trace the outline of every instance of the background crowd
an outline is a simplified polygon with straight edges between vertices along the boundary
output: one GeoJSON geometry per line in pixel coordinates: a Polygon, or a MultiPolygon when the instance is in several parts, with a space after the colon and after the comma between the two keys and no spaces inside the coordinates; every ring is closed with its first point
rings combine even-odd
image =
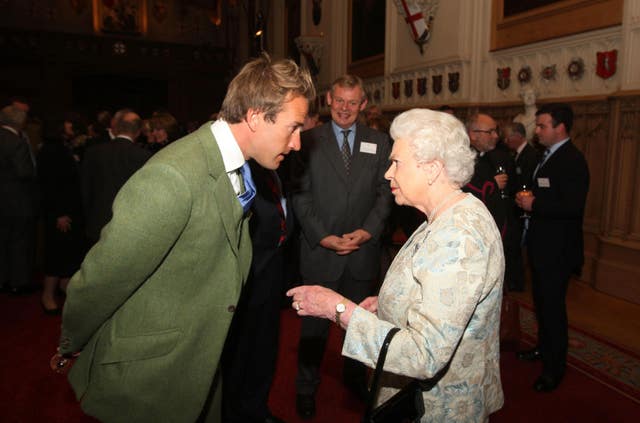
{"type": "Polygon", "coordinates": [[[49,121],[39,116],[31,116],[29,99],[14,96],[2,108],[0,121],[4,143],[2,194],[6,202],[2,208],[3,216],[12,217],[11,221],[5,221],[0,257],[2,289],[13,294],[27,293],[33,290],[32,278],[36,271],[44,274],[42,297],[43,308],[46,313],[57,314],[62,310],[55,294],[65,291],[69,279],[78,268],[86,252],[97,240],[103,226],[110,220],[112,203],[118,191],[128,178],[154,154],[186,133],[185,128],[167,111],[157,111],[144,120],[131,109],[98,111],[93,118],[77,112],[68,112],[58,121],[49,121]],[[6,146],[12,139],[16,147],[6,146]]]}

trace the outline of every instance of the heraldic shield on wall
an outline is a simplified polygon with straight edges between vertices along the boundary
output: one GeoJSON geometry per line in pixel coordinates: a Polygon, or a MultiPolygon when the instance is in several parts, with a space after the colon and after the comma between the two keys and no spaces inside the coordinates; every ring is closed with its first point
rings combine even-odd
{"type": "Polygon", "coordinates": [[[431,36],[433,22],[439,4],[439,0],[395,0],[398,11],[410,28],[414,42],[418,45],[421,55],[424,52],[423,45],[427,43],[431,36]]]}
{"type": "Polygon", "coordinates": [[[511,70],[510,67],[505,67],[503,68],[497,68],[497,86],[502,90],[506,90],[510,85],[510,74],[511,70]]]}
{"type": "Polygon", "coordinates": [[[617,50],[615,48],[614,50],[603,52],[597,52],[597,61],[596,74],[603,79],[607,79],[614,75],[616,71],[617,54],[617,50]]]}

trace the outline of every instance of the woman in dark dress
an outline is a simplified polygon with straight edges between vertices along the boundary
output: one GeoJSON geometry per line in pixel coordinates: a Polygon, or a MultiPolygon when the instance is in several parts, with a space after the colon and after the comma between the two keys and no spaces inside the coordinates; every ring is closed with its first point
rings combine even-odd
{"type": "Polygon", "coordinates": [[[55,136],[45,140],[38,155],[38,176],[40,185],[44,220],[44,270],[45,274],[42,297],[42,306],[46,314],[59,314],[61,309],[56,300],[56,290],[59,286],[64,291],[72,275],[78,270],[84,254],[84,243],[83,238],[80,185],[77,161],[74,157],[71,143],[67,141],[67,137],[55,136]]]}

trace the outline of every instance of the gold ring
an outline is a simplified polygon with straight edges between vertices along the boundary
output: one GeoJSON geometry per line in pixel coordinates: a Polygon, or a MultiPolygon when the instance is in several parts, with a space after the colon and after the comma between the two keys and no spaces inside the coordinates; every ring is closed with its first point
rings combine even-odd
{"type": "Polygon", "coordinates": [[[294,302],[293,305],[294,309],[297,311],[299,311],[300,310],[300,306],[299,306],[298,302],[294,302]]]}

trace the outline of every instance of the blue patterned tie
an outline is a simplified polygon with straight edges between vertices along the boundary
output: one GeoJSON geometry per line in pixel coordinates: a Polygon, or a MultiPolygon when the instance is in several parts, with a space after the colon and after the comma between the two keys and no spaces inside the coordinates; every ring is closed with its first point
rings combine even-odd
{"type": "Polygon", "coordinates": [[[248,162],[245,162],[240,169],[241,181],[241,186],[243,186],[243,191],[238,196],[238,198],[245,214],[248,212],[255,197],[256,193],[256,189],[252,177],[248,162]]]}

